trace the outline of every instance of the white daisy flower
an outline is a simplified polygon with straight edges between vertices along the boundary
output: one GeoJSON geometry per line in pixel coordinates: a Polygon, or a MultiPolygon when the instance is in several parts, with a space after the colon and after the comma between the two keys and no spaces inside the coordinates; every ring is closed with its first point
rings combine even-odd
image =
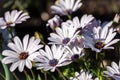
{"type": "Polygon", "coordinates": [[[68,53],[63,51],[66,50],[61,46],[59,46],[53,45],[50,50],[50,47],[46,45],[45,47],[45,51],[43,50],[38,51],[40,52],[39,56],[34,60],[39,63],[36,63],[37,69],[44,69],[44,71],[46,71],[51,70],[49,71],[54,72],[56,68],[57,67],[64,66],[69,64],[69,62],[66,62],[66,57],[68,54],[68,53]]]}
{"type": "Polygon", "coordinates": [[[93,30],[94,35],[93,33],[93,38],[86,36],[85,37],[85,44],[88,48],[89,47],[94,51],[99,52],[103,49],[113,49],[115,48],[110,46],[118,42],[120,40],[118,39],[112,39],[115,37],[116,33],[115,31],[114,33],[114,29],[109,27],[112,25],[112,21],[108,23],[103,27],[103,28],[99,26],[99,27],[96,28],[95,26],[93,30]]]}
{"type": "Polygon", "coordinates": [[[35,39],[35,37],[31,37],[29,40],[29,35],[26,35],[23,39],[22,43],[19,38],[18,36],[17,38],[17,36],[13,39],[14,43],[10,42],[8,45],[8,47],[12,50],[4,50],[2,53],[2,55],[6,56],[2,61],[2,63],[7,64],[13,63],[12,64],[10,68],[10,71],[14,71],[18,66],[19,71],[22,72],[24,68],[24,66],[25,66],[30,69],[32,68],[32,64],[31,61],[33,61],[33,57],[34,59],[39,52],[37,50],[43,47],[43,45],[39,45],[40,41],[39,39],[35,39]]]}
{"type": "Polygon", "coordinates": [[[77,47],[73,47],[72,49],[67,46],[66,45],[66,49],[70,52],[69,53],[67,57],[67,60],[73,62],[71,61],[76,61],[77,60],[83,56],[84,56],[84,53],[82,53],[83,48],[77,47]]]}
{"type": "Polygon", "coordinates": [[[46,26],[51,26],[49,27],[53,30],[57,27],[61,25],[62,21],[58,15],[55,15],[52,19],[48,20],[48,22],[46,26]]]}
{"type": "Polygon", "coordinates": [[[89,30],[88,32],[89,26],[91,31],[93,27],[97,25],[92,23],[94,22],[91,22],[95,19],[92,15],[88,15],[86,14],[82,16],[80,20],[79,19],[78,17],[74,17],[73,20],[69,20],[67,21],[62,23],[62,25],[73,25],[76,29],[80,31],[81,34],[85,34],[89,32],[89,30]],[[90,24],[92,24],[92,27],[90,27],[90,24]]]}
{"type": "Polygon", "coordinates": [[[31,17],[27,14],[29,13],[22,13],[22,11],[13,10],[12,12],[11,10],[11,14],[9,11],[5,12],[4,18],[0,18],[0,28],[3,29],[4,29],[9,26],[12,27],[13,27],[17,24],[19,24],[23,22],[23,21],[27,21],[25,20],[31,17]]]}
{"type": "Polygon", "coordinates": [[[58,3],[58,4],[51,6],[52,12],[53,13],[61,15],[68,15],[72,13],[73,12],[74,12],[79,9],[82,5],[81,0],[59,0],[58,3]]]}
{"type": "Polygon", "coordinates": [[[48,40],[52,41],[48,43],[50,44],[56,44],[65,45],[69,45],[69,43],[73,41],[78,35],[76,35],[80,32],[75,30],[77,29],[72,25],[67,25],[69,26],[64,25],[63,24],[61,28],[57,27],[59,28],[56,28],[55,32],[56,30],[56,33],[51,33],[49,38],[48,39],[48,40]]]}
{"type": "Polygon", "coordinates": [[[79,72],[81,73],[75,72],[75,77],[70,77],[70,80],[100,80],[97,78],[93,79],[92,76],[93,78],[93,74],[91,73],[88,72],[90,71],[86,72],[82,70],[79,72]]]}
{"type": "Polygon", "coordinates": [[[104,71],[106,77],[108,77],[112,78],[116,80],[120,80],[120,62],[119,60],[119,65],[118,65],[114,62],[111,63],[111,66],[107,66],[107,71],[104,71]]]}

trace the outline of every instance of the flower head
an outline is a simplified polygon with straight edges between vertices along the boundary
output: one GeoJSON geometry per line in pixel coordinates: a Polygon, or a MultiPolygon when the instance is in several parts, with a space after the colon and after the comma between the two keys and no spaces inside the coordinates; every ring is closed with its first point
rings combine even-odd
{"type": "Polygon", "coordinates": [[[14,43],[10,42],[8,45],[8,47],[12,50],[4,50],[2,53],[2,55],[6,56],[2,61],[2,63],[7,64],[12,63],[11,68],[10,66],[10,71],[14,71],[18,66],[19,71],[22,72],[24,68],[24,66],[25,66],[30,69],[32,68],[32,64],[31,61],[33,61],[33,60],[36,56],[38,53],[38,51],[37,50],[43,47],[43,45],[39,45],[40,41],[39,39],[34,39],[36,38],[32,37],[29,39],[29,35],[26,35],[23,39],[22,43],[19,38],[17,36],[13,39],[14,43]]]}
{"type": "Polygon", "coordinates": [[[118,42],[120,40],[118,39],[114,39],[114,38],[116,34],[116,31],[115,33],[113,28],[110,28],[110,27],[112,23],[113,22],[110,22],[106,24],[103,28],[99,26],[100,27],[94,27],[93,32],[93,38],[86,36],[85,37],[85,45],[89,47],[94,51],[99,52],[103,49],[113,49],[115,48],[110,46],[118,42]]]}
{"type": "Polygon", "coordinates": [[[111,66],[107,66],[107,71],[104,71],[106,77],[110,77],[116,80],[120,80],[120,61],[118,66],[114,61],[113,63],[112,61],[111,66]]]}
{"type": "Polygon", "coordinates": [[[95,21],[93,22],[93,21],[95,19],[92,15],[87,15],[87,14],[84,15],[81,17],[80,21],[78,17],[74,17],[73,20],[68,20],[68,21],[62,23],[62,25],[73,25],[75,27],[77,31],[80,31],[80,32],[83,35],[83,34],[89,34],[89,33],[92,30],[93,26],[96,26],[96,23],[94,23],[95,21]],[[92,25],[92,27],[90,25],[92,25]],[[90,29],[89,28],[90,27],[90,29]],[[93,24],[94,23],[94,24],[93,24]]]}
{"type": "Polygon", "coordinates": [[[58,15],[55,15],[52,19],[48,20],[47,26],[51,26],[49,27],[53,30],[57,27],[61,25],[62,21],[58,15]]]}
{"type": "MultiPolygon", "coordinates": [[[[86,72],[82,70],[79,72],[81,73],[75,72],[75,77],[70,77],[70,80],[93,80],[92,76],[94,75],[91,73],[88,72],[90,71],[86,72]]],[[[96,80],[100,80],[97,78],[93,79],[96,80]]]]}
{"type": "Polygon", "coordinates": [[[22,11],[13,10],[12,12],[11,10],[11,14],[9,11],[5,12],[4,18],[0,18],[0,28],[3,29],[4,29],[9,26],[12,27],[16,26],[15,25],[15,24],[19,24],[23,22],[23,21],[27,21],[25,20],[31,17],[27,14],[29,13],[22,13],[22,11]]]}
{"type": "Polygon", "coordinates": [[[51,70],[51,72],[54,72],[56,68],[57,67],[64,66],[69,64],[69,62],[66,62],[66,56],[69,54],[66,52],[64,52],[64,48],[61,46],[52,45],[51,50],[50,47],[46,45],[45,48],[45,52],[44,50],[40,50],[39,53],[40,53],[37,57],[36,59],[35,57],[35,61],[38,63],[36,63],[37,69],[44,69],[46,71],[51,70]]]}
{"type": "Polygon", "coordinates": [[[84,48],[77,47],[73,47],[72,49],[66,46],[66,48],[69,52],[68,57],[67,55],[67,60],[73,62],[71,61],[76,61],[77,60],[83,56],[84,56],[84,53],[82,53],[82,49],[84,48]]]}
{"type": "Polygon", "coordinates": [[[54,5],[51,7],[52,10],[52,14],[53,13],[61,15],[68,15],[72,13],[73,12],[74,12],[79,9],[82,5],[81,0],[59,0],[58,4],[54,5]]]}
{"type": "Polygon", "coordinates": [[[48,39],[48,40],[52,41],[48,43],[50,44],[58,44],[65,45],[69,45],[69,43],[73,41],[77,36],[77,34],[80,32],[76,31],[76,28],[72,25],[67,25],[69,26],[65,25],[61,25],[63,26],[61,28],[57,27],[59,28],[56,28],[55,32],[56,30],[56,33],[51,33],[49,38],[48,39]]]}

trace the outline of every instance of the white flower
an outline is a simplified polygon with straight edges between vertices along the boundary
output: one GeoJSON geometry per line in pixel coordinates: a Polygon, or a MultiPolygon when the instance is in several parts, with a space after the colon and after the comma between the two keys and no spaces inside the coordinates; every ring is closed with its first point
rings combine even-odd
{"type": "Polygon", "coordinates": [[[74,12],[79,9],[82,5],[81,0],[59,0],[58,4],[51,6],[52,12],[53,13],[61,15],[68,15],[72,13],[73,12],[74,12]]]}
{"type": "Polygon", "coordinates": [[[27,21],[25,20],[31,17],[27,14],[29,13],[22,13],[22,11],[13,10],[12,12],[11,10],[11,14],[9,11],[5,12],[4,18],[0,18],[0,28],[3,29],[4,29],[9,26],[14,27],[16,25],[14,24],[19,24],[23,22],[23,21],[27,21]]]}
{"type": "Polygon", "coordinates": [[[53,30],[57,27],[61,25],[62,21],[58,15],[55,15],[52,19],[48,20],[48,22],[46,26],[51,26],[49,27],[53,30]]]}
{"type": "Polygon", "coordinates": [[[110,46],[118,42],[120,40],[118,39],[114,39],[114,38],[116,34],[116,31],[115,33],[113,28],[110,28],[110,27],[112,24],[112,22],[110,22],[106,24],[103,28],[99,26],[99,27],[96,28],[95,26],[93,30],[94,35],[93,33],[93,38],[86,36],[85,37],[85,45],[89,47],[94,51],[99,52],[103,49],[114,49],[114,47],[110,46]]]}
{"type": "MultiPolygon", "coordinates": [[[[92,78],[93,74],[91,73],[88,72],[90,71],[86,72],[82,70],[79,72],[81,73],[75,72],[75,77],[70,77],[70,80],[93,80],[92,78]]],[[[98,78],[93,79],[95,80],[100,80],[98,78]]]]}
{"type": "Polygon", "coordinates": [[[63,24],[61,28],[57,27],[59,28],[56,28],[55,32],[56,30],[56,33],[51,33],[49,38],[48,39],[48,40],[52,41],[48,43],[50,44],[58,44],[65,45],[69,45],[69,43],[73,41],[78,35],[76,35],[80,32],[76,31],[76,28],[72,25],[67,25],[69,26],[64,25],[63,24]]]}
{"type": "Polygon", "coordinates": [[[38,69],[44,69],[46,71],[51,70],[51,72],[54,72],[56,68],[57,67],[64,66],[69,64],[69,62],[66,62],[66,56],[69,54],[66,52],[64,52],[64,48],[61,46],[59,46],[53,45],[50,50],[50,47],[46,45],[45,47],[45,51],[43,50],[38,51],[41,53],[39,55],[36,59],[35,57],[35,61],[39,63],[36,63],[37,68],[38,69]]]}
{"type": "Polygon", "coordinates": [[[69,53],[67,57],[67,60],[73,62],[71,61],[75,61],[85,55],[83,54],[85,53],[82,53],[83,48],[77,47],[73,47],[72,49],[67,46],[65,47],[69,52],[67,53],[69,53]]]}
{"type": "Polygon", "coordinates": [[[107,71],[104,71],[106,77],[110,77],[115,79],[116,80],[120,80],[120,62],[119,60],[119,65],[118,65],[114,62],[111,63],[111,67],[109,66],[107,66],[107,71]]]}
{"type": "Polygon", "coordinates": [[[30,69],[32,68],[32,65],[31,61],[33,61],[33,57],[34,59],[39,52],[37,50],[43,47],[43,45],[39,45],[40,41],[39,39],[35,39],[35,37],[31,37],[29,40],[29,35],[26,35],[23,39],[22,43],[19,38],[17,36],[13,39],[14,43],[10,42],[8,45],[8,47],[12,50],[4,50],[2,53],[2,55],[6,56],[2,61],[2,63],[7,64],[12,63],[11,68],[10,66],[10,71],[14,71],[18,66],[19,71],[22,72],[24,68],[24,66],[25,66],[30,69]]]}
{"type": "Polygon", "coordinates": [[[82,34],[88,33],[89,31],[88,32],[89,26],[91,31],[92,29],[95,25],[94,24],[91,28],[90,25],[90,24],[94,23],[92,22],[95,18],[91,15],[88,15],[86,14],[82,16],[80,20],[79,19],[78,17],[74,17],[73,20],[69,20],[65,22],[62,23],[62,25],[72,25],[77,29],[75,30],[79,30],[81,33],[82,34]]]}

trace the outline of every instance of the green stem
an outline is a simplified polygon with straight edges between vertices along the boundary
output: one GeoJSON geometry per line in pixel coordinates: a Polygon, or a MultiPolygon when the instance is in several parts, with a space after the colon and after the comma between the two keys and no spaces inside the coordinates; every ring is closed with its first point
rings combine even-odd
{"type": "Polygon", "coordinates": [[[35,80],[35,76],[32,70],[30,69],[33,79],[34,80],[35,80]]]}
{"type": "Polygon", "coordinates": [[[47,80],[47,74],[48,73],[44,72],[45,80],[47,80]]]}
{"type": "Polygon", "coordinates": [[[51,73],[47,72],[52,78],[53,80],[57,80],[51,73]]]}
{"type": "Polygon", "coordinates": [[[12,31],[12,28],[8,28],[10,27],[7,28],[11,35],[12,39],[14,38],[14,35],[12,31]]]}
{"type": "Polygon", "coordinates": [[[71,20],[72,19],[71,15],[66,16],[71,20]]]}
{"type": "Polygon", "coordinates": [[[27,79],[28,75],[26,70],[25,70],[23,71],[27,79]]]}
{"type": "MultiPolygon", "coordinates": [[[[7,66],[8,65],[2,64],[3,68],[4,68],[5,74],[6,79],[4,80],[10,80],[11,76],[10,78],[10,72],[7,66]]],[[[1,54],[0,53],[0,62],[3,58],[1,54]]]]}
{"type": "Polygon", "coordinates": [[[5,80],[5,76],[1,73],[0,72],[0,76],[5,80]]]}
{"type": "Polygon", "coordinates": [[[96,60],[98,60],[98,56],[100,55],[97,54],[100,54],[96,52],[96,60]]]}
{"type": "Polygon", "coordinates": [[[15,73],[13,71],[13,75],[15,78],[15,80],[19,80],[19,79],[15,73]]]}
{"type": "Polygon", "coordinates": [[[63,79],[63,80],[67,80],[66,79],[61,71],[57,68],[56,69],[59,74],[60,74],[63,79]]]}

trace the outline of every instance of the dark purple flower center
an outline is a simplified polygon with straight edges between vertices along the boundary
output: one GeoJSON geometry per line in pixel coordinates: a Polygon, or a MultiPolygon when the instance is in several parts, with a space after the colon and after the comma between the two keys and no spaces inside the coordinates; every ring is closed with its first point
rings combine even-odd
{"type": "Polygon", "coordinates": [[[23,52],[19,54],[19,59],[21,59],[21,60],[25,59],[29,56],[28,52],[23,52]]]}
{"type": "Polygon", "coordinates": [[[65,44],[67,44],[70,40],[70,38],[65,38],[62,43],[65,44]]]}
{"type": "Polygon", "coordinates": [[[75,60],[79,59],[79,55],[78,54],[74,54],[71,58],[71,60],[75,61],[75,60]]]}
{"type": "Polygon", "coordinates": [[[95,48],[100,49],[104,47],[105,46],[104,42],[99,42],[101,41],[95,43],[95,48]]]}
{"type": "Polygon", "coordinates": [[[49,65],[53,67],[57,65],[58,64],[58,60],[57,59],[53,59],[49,61],[49,65]]]}

